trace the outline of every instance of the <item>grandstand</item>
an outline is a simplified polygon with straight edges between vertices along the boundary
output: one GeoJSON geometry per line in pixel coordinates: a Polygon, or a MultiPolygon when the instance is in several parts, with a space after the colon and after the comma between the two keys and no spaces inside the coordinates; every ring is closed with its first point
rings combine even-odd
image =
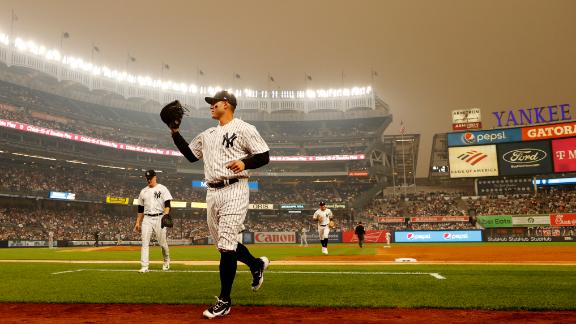
{"type": "MultiPolygon", "coordinates": [[[[201,216],[205,211],[192,208],[190,202],[203,202],[203,190],[191,186],[191,182],[203,179],[202,163],[190,164],[177,152],[158,113],[163,103],[176,99],[186,104],[191,111],[184,121],[183,136],[191,138],[214,123],[205,113],[203,96],[221,88],[149,79],[93,65],[78,58],[64,56],[58,52],[18,38],[11,42],[6,35],[0,35],[0,141],[1,148],[0,160],[6,170],[0,191],[4,197],[16,198],[31,197],[25,207],[33,209],[37,200],[45,200],[51,191],[73,193],[76,200],[58,204],[103,204],[108,196],[134,199],[143,185],[141,170],[152,168],[162,171],[160,181],[169,185],[175,198],[190,203],[181,212],[201,216]]],[[[280,91],[232,89],[240,99],[236,116],[255,125],[271,147],[271,164],[252,173],[252,178],[259,183],[259,190],[252,193],[251,202],[278,206],[263,216],[306,218],[321,199],[337,206],[342,226],[350,226],[368,203],[385,188],[396,184],[413,185],[419,141],[419,135],[383,136],[384,132],[393,119],[389,106],[368,87],[346,89],[280,91]],[[281,208],[283,204],[304,206],[300,208],[281,208]]],[[[261,217],[263,211],[251,210],[248,216],[261,217]]],[[[121,211],[121,215],[133,217],[132,212],[121,211]]],[[[131,209],[124,206],[113,206],[119,209],[131,209]]]]}

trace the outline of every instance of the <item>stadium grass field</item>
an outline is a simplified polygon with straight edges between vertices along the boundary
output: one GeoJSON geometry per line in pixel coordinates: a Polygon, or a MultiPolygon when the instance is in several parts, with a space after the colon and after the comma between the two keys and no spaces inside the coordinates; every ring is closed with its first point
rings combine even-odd
{"type": "MultiPolygon", "coordinates": [[[[507,310],[576,310],[576,267],[573,263],[558,265],[492,264],[390,264],[356,265],[352,262],[333,265],[277,265],[299,257],[323,260],[316,244],[304,249],[293,245],[266,246],[250,245],[254,256],[267,255],[272,261],[272,267],[266,272],[264,285],[260,292],[252,293],[249,287],[251,278],[246,267],[240,265],[232,296],[235,305],[299,306],[316,307],[381,307],[507,310]]],[[[170,272],[153,271],[146,274],[138,273],[139,250],[135,247],[116,251],[109,248],[29,248],[0,250],[0,297],[0,302],[52,303],[211,304],[219,289],[218,267],[213,265],[187,265],[184,261],[218,261],[218,253],[212,246],[202,247],[171,247],[173,264],[170,272]]],[[[382,245],[369,245],[362,250],[351,244],[332,244],[331,256],[369,257],[377,254],[382,245]]],[[[551,249],[568,246],[576,252],[576,245],[557,243],[507,243],[511,247],[537,246],[551,249]]],[[[500,243],[455,244],[458,248],[503,246],[501,242],[500,243]]],[[[151,260],[161,261],[160,249],[156,247],[151,250],[151,260]]],[[[160,262],[151,266],[151,270],[160,270],[160,262]]]]}

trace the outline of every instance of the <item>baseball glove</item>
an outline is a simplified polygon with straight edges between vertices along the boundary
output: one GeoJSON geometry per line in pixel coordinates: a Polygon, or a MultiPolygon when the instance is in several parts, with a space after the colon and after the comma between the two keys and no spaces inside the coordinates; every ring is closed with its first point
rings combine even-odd
{"type": "Polygon", "coordinates": [[[168,228],[172,228],[173,226],[173,221],[170,215],[171,214],[164,214],[161,220],[161,228],[168,227],[168,228]]]}
{"type": "Polygon", "coordinates": [[[330,229],[334,229],[336,226],[335,222],[331,220],[329,223],[329,227],[330,229]]]}
{"type": "Polygon", "coordinates": [[[184,115],[187,110],[178,100],[174,100],[176,101],[171,102],[163,107],[160,113],[161,120],[170,128],[175,129],[179,128],[181,124],[182,119],[184,115]]]}

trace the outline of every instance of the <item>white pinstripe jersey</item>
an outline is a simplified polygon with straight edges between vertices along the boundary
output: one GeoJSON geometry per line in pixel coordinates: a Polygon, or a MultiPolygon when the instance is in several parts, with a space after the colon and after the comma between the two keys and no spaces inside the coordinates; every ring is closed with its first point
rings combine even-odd
{"type": "Polygon", "coordinates": [[[226,164],[235,160],[240,160],[252,155],[267,152],[269,148],[254,126],[239,119],[235,118],[223,126],[219,125],[208,129],[201,133],[193,139],[189,146],[194,155],[199,159],[203,159],[205,178],[207,182],[218,182],[226,179],[239,178],[247,178],[249,175],[247,169],[235,175],[233,171],[226,168],[226,164]]]}
{"type": "Polygon", "coordinates": [[[318,221],[318,225],[325,226],[329,224],[330,220],[333,216],[333,215],[330,209],[326,208],[323,212],[321,209],[317,209],[315,213],[314,212],[313,220],[317,220],[318,221]]]}
{"type": "Polygon", "coordinates": [[[154,214],[163,213],[165,204],[165,201],[173,199],[168,189],[164,185],[160,184],[157,184],[153,187],[147,186],[141,190],[138,200],[140,206],[144,206],[144,214],[154,214]]]}

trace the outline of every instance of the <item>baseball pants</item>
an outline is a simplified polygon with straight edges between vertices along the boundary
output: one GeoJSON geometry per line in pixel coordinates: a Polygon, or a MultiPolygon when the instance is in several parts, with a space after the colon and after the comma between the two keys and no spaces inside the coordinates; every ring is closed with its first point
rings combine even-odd
{"type": "Polygon", "coordinates": [[[330,230],[329,226],[318,226],[318,231],[320,240],[327,239],[328,239],[330,230]]]}
{"type": "Polygon", "coordinates": [[[238,182],[220,189],[208,188],[206,201],[207,203],[207,222],[210,233],[219,250],[235,251],[238,243],[241,239],[241,231],[245,229],[243,224],[247,213],[249,202],[249,196],[248,179],[242,179],[238,182]]]}
{"type": "Polygon", "coordinates": [[[162,215],[157,216],[144,216],[142,223],[142,237],[141,260],[141,267],[149,267],[149,246],[152,234],[154,232],[158,241],[158,242],[162,249],[162,253],[164,262],[170,261],[169,254],[169,247],[167,241],[167,228],[161,228],[161,223],[162,215]]]}

